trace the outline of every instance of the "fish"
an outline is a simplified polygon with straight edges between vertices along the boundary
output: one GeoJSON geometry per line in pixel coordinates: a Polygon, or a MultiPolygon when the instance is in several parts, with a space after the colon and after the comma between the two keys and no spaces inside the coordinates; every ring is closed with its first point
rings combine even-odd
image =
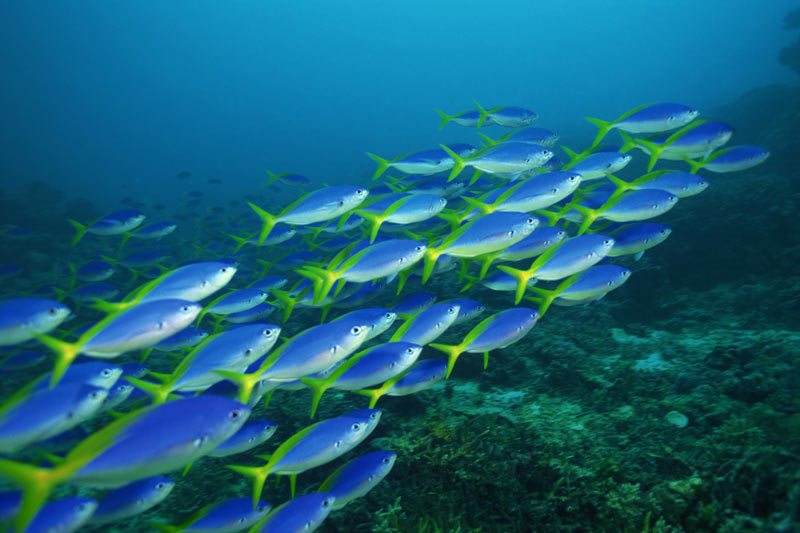
{"type": "Polygon", "coordinates": [[[429,219],[437,215],[445,208],[447,201],[444,197],[432,194],[409,194],[395,193],[386,195],[364,207],[359,208],[355,212],[366,219],[370,226],[370,243],[374,242],[381,228],[384,223],[403,225],[421,222],[429,219]]]}
{"type": "Polygon", "coordinates": [[[355,354],[336,367],[327,376],[300,378],[300,381],[311,389],[312,399],[310,417],[313,418],[324,393],[331,388],[339,390],[350,391],[371,387],[382,383],[407,369],[415,362],[422,350],[422,346],[413,342],[399,341],[391,341],[367,349],[355,354]]]}
{"type": "Polygon", "coordinates": [[[597,126],[598,132],[590,147],[595,148],[612,129],[617,129],[629,133],[657,133],[678,128],[690,123],[699,116],[699,110],[687,105],[674,103],[657,103],[638,107],[628,111],[613,121],[606,121],[590,117],[586,117],[588,121],[597,126]]]}
{"type": "Polygon", "coordinates": [[[456,318],[452,325],[456,325],[467,322],[483,313],[486,309],[485,305],[475,300],[468,298],[457,298],[442,302],[449,304],[458,306],[459,310],[456,318]]]}
{"type": "Polygon", "coordinates": [[[142,211],[127,209],[111,213],[89,224],[83,224],[73,219],[67,219],[71,226],[72,225],[76,232],[70,244],[74,246],[81,240],[86,233],[102,236],[111,236],[120,235],[130,231],[142,224],[146,217],[142,211]]]}
{"type": "Polygon", "coordinates": [[[97,508],[98,502],[92,498],[73,497],[56,500],[46,505],[36,516],[25,531],[29,533],[43,533],[58,532],[68,533],[80,530],[82,526],[88,522],[97,508]]]}
{"type": "Polygon", "coordinates": [[[335,218],[355,208],[365,200],[369,194],[369,190],[365,188],[356,186],[333,186],[315,190],[304,195],[275,215],[271,214],[253,203],[247,202],[251,209],[258,215],[262,222],[262,226],[257,243],[262,244],[269,235],[276,224],[281,223],[291,225],[307,225],[325,221],[335,218]]]}
{"type": "Polygon", "coordinates": [[[584,303],[602,298],[609,292],[619,287],[627,281],[631,274],[630,270],[621,266],[608,264],[609,265],[597,265],[579,273],[573,275],[561,282],[555,289],[547,290],[535,286],[531,289],[537,296],[528,299],[539,304],[539,317],[544,316],[551,304],[562,302],[568,305],[572,303],[584,303]]]}
{"type": "MultiPolygon", "coordinates": [[[[453,161],[452,170],[448,178],[449,182],[454,180],[467,165],[478,171],[493,174],[514,174],[542,166],[555,154],[548,148],[530,143],[518,142],[507,142],[488,147],[467,158],[463,158],[444,145],[441,145],[442,149],[449,154],[453,161]]],[[[477,179],[473,176],[473,182],[477,179]]]]}
{"type": "Polygon", "coordinates": [[[175,487],[175,480],[165,476],[155,476],[150,478],[143,479],[106,492],[99,500],[96,508],[89,521],[90,525],[100,525],[115,522],[141,514],[156,506],[167,498],[175,487]]]}
{"type": "Polygon", "coordinates": [[[514,277],[517,282],[515,293],[515,305],[521,301],[530,281],[534,279],[551,281],[563,279],[588,268],[599,262],[609,254],[615,243],[611,237],[599,234],[586,234],[567,239],[550,248],[536,259],[527,270],[522,270],[503,265],[496,267],[501,271],[514,277]]]}
{"type": "Polygon", "coordinates": [[[365,495],[369,492],[387,476],[393,467],[397,457],[395,452],[381,450],[368,453],[358,457],[339,467],[320,485],[318,492],[328,494],[334,497],[333,510],[338,510],[343,508],[352,501],[365,495]]]}
{"type": "Polygon", "coordinates": [[[57,486],[68,482],[91,487],[112,488],[179,469],[208,453],[239,430],[251,413],[248,407],[236,401],[215,396],[202,395],[177,400],[130,413],[93,433],[74,447],[56,467],[48,468],[28,465],[7,459],[0,459],[0,477],[5,477],[23,489],[23,501],[14,526],[23,531],[42,506],[49,495],[57,486]]]}
{"type": "Polygon", "coordinates": [[[69,430],[92,417],[102,406],[109,390],[81,383],[69,383],[53,388],[35,389],[23,398],[11,398],[0,409],[0,453],[13,454],[33,443],[42,441],[69,430]]]}
{"type": "Polygon", "coordinates": [[[489,110],[483,109],[476,101],[475,104],[480,114],[481,119],[485,124],[486,118],[491,119],[491,123],[510,128],[523,128],[529,126],[538,119],[538,114],[531,110],[525,108],[513,106],[501,106],[495,107],[489,110]]]}
{"type": "Polygon", "coordinates": [[[632,155],[613,151],[601,151],[585,155],[578,154],[565,147],[562,147],[571,158],[570,162],[564,165],[562,170],[570,170],[581,175],[583,182],[587,181],[599,179],[615,173],[626,167],[632,160],[632,155]]]}
{"type": "MultiPolygon", "coordinates": [[[[70,264],[70,266],[74,269],[76,278],[82,281],[93,282],[100,282],[109,279],[115,272],[114,267],[106,261],[94,260],[86,263],[76,268],[70,264]]],[[[73,285],[71,281],[70,286],[73,285]]]]}
{"type": "Polygon", "coordinates": [[[325,493],[311,493],[293,499],[278,507],[267,516],[262,519],[253,527],[252,531],[264,533],[278,533],[302,531],[307,532],[312,532],[319,528],[331,511],[335,502],[335,498],[325,493]]]}
{"type": "Polygon", "coordinates": [[[518,242],[532,233],[538,225],[538,219],[524,213],[510,212],[494,212],[476,219],[462,226],[450,234],[435,246],[428,246],[424,254],[424,267],[422,280],[423,284],[430,278],[437,260],[442,255],[469,258],[501,250],[518,242]]]}
{"type": "Polygon", "coordinates": [[[418,314],[432,305],[436,301],[437,297],[436,295],[428,292],[421,292],[407,295],[403,300],[396,304],[392,310],[399,318],[407,319],[418,314]]]}
{"type": "Polygon", "coordinates": [[[369,408],[373,408],[381,397],[385,395],[401,397],[429,389],[441,381],[445,379],[448,367],[447,363],[440,359],[426,359],[419,361],[404,372],[382,384],[379,388],[358,390],[352,392],[369,397],[369,408]]]}
{"type": "MultiPolygon", "coordinates": [[[[390,340],[395,341],[403,341],[413,343],[422,346],[429,344],[446,332],[450,326],[454,324],[459,315],[460,308],[458,304],[444,302],[438,304],[434,304],[407,321],[397,330],[390,340]]],[[[364,386],[356,388],[367,388],[364,386]]]]}
{"type": "Polygon", "coordinates": [[[446,171],[452,168],[454,164],[453,154],[469,154],[474,150],[472,146],[452,145],[452,147],[445,147],[417,152],[412,154],[388,160],[368,152],[367,156],[377,162],[378,166],[371,180],[376,180],[389,169],[394,169],[405,174],[420,175],[424,176],[446,171]]]}
{"type": "Polygon", "coordinates": [[[353,416],[344,415],[324,420],[308,426],[285,441],[268,457],[264,457],[268,461],[260,467],[230,465],[230,469],[253,480],[253,506],[260,500],[264,484],[269,474],[290,476],[292,493],[294,496],[297,474],[327,463],[343,455],[355,447],[366,438],[374,427],[370,422],[369,417],[374,416],[379,420],[382,411],[371,409],[353,416]]]}
{"type": "Polygon", "coordinates": [[[518,307],[504,310],[485,319],[473,328],[458,345],[449,345],[433,343],[431,347],[444,353],[448,356],[447,368],[445,378],[449,377],[459,356],[463,353],[484,353],[484,370],[488,365],[489,352],[496,349],[504,348],[520,340],[535,326],[539,317],[539,312],[530,308],[518,307]]]}
{"type": "Polygon", "coordinates": [[[434,110],[438,113],[441,118],[440,128],[442,128],[450,122],[453,122],[459,125],[467,127],[476,127],[487,126],[493,124],[491,117],[483,114],[478,110],[470,110],[460,113],[454,115],[450,115],[438,109],[434,110]]]}
{"type": "Polygon", "coordinates": [[[289,173],[275,173],[267,169],[265,169],[268,179],[266,185],[270,185],[278,181],[287,185],[298,187],[304,187],[308,186],[312,183],[310,179],[302,175],[289,173]]]}
{"type": "Polygon", "coordinates": [[[319,303],[326,297],[337,281],[342,280],[348,282],[362,283],[393,275],[410,268],[424,257],[428,246],[414,240],[393,239],[368,246],[357,253],[339,262],[335,260],[328,264],[326,269],[308,265],[296,270],[299,274],[312,280],[314,287],[314,302],[319,303]]]}
{"type": "Polygon", "coordinates": [[[208,454],[212,457],[224,457],[243,453],[252,449],[262,444],[272,437],[277,430],[278,426],[276,423],[266,420],[248,420],[243,427],[232,436],[222,443],[208,454]]]}
{"type": "Polygon", "coordinates": [[[190,392],[200,392],[223,380],[217,371],[243,372],[253,363],[266,354],[276,344],[282,328],[273,324],[254,324],[227,330],[207,338],[189,352],[171,374],[152,374],[161,379],[161,384],[155,384],[134,378],[127,378],[129,382],[151,395],[154,403],[163,403],[173,391],[190,392]]]}
{"type": "Polygon", "coordinates": [[[112,314],[96,323],[84,333],[74,342],[67,342],[45,334],[36,334],[36,338],[53,351],[56,360],[52,376],[52,384],[57,383],[74,359],[81,354],[97,358],[112,358],[128,352],[148,348],[155,345],[191,324],[200,313],[202,307],[197,303],[173,299],[146,302],[116,314],[112,314]]]}
{"type": "Polygon", "coordinates": [[[608,257],[618,257],[626,255],[633,255],[637,260],[641,258],[645,251],[661,243],[669,237],[672,231],[668,226],[662,224],[649,222],[635,222],[637,223],[626,224],[608,233],[615,241],[613,248],[608,252],[608,257]]]}
{"type": "Polygon", "coordinates": [[[10,346],[20,344],[32,339],[37,335],[49,333],[58,327],[71,316],[71,311],[68,307],[57,301],[39,298],[14,298],[0,301],[0,346],[10,346]]]}
{"type": "Polygon", "coordinates": [[[171,526],[155,522],[151,523],[156,528],[167,533],[188,532],[208,533],[213,532],[217,533],[243,531],[253,526],[268,514],[271,508],[270,504],[263,501],[252,503],[249,498],[234,498],[205,506],[178,526],[171,526]]]}
{"type": "Polygon", "coordinates": [[[698,161],[686,160],[690,167],[690,173],[696,173],[700,168],[717,173],[726,173],[739,171],[749,169],[762,163],[768,159],[770,155],[769,151],[761,147],[752,145],[743,145],[725,148],[712,153],[706,157],[698,161]]]}
{"type": "Polygon", "coordinates": [[[536,127],[526,127],[524,128],[504,135],[498,139],[494,140],[483,134],[478,134],[485,143],[490,146],[496,144],[508,141],[519,142],[526,142],[543,146],[550,148],[554,147],[560,138],[558,134],[548,129],[536,127]]]}

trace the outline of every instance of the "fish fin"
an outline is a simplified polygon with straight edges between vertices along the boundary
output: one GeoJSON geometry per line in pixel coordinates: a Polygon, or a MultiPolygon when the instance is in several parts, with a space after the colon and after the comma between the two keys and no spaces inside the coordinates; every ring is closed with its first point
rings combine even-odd
{"type": "Polygon", "coordinates": [[[320,323],[324,323],[333,307],[333,304],[329,304],[321,307],[321,312],[320,323]]]}
{"type": "Polygon", "coordinates": [[[97,298],[93,298],[93,303],[88,306],[91,308],[104,313],[111,314],[123,311],[136,304],[133,302],[111,302],[97,298]]]}
{"type": "Polygon", "coordinates": [[[270,170],[265,168],[265,172],[267,175],[267,181],[265,185],[265,187],[267,187],[284,176],[286,174],[281,174],[275,173],[270,170]]]}
{"type": "Polygon", "coordinates": [[[448,177],[448,182],[454,180],[463,169],[465,161],[461,157],[448,147],[446,145],[440,144],[440,147],[454,160],[454,165],[448,177]]]}
{"type": "Polygon", "coordinates": [[[588,121],[597,127],[598,131],[596,136],[593,142],[590,147],[591,148],[598,146],[603,139],[614,126],[615,123],[591,117],[585,117],[587,121],[588,121]]]}
{"type": "Polygon", "coordinates": [[[640,251],[635,254],[634,255],[634,260],[636,261],[640,261],[643,256],[645,252],[644,251],[640,251]]]}
{"type": "MultiPolygon", "coordinates": [[[[336,282],[340,276],[339,272],[311,266],[305,266],[295,272],[311,280],[314,286],[314,303],[318,304],[325,300],[336,282]]],[[[339,286],[337,292],[341,290],[341,286],[339,286]]]]}
{"type": "Polygon", "coordinates": [[[384,395],[386,391],[382,387],[377,389],[364,389],[356,390],[352,391],[353,393],[365,396],[369,398],[369,409],[374,408],[380,398],[384,395]]]}
{"type": "Polygon", "coordinates": [[[456,116],[451,116],[447,114],[438,108],[434,110],[439,114],[440,118],[441,116],[441,121],[439,127],[441,129],[451,121],[456,116]]]}
{"type": "Polygon", "coordinates": [[[618,151],[621,153],[625,153],[637,147],[637,140],[635,139],[629,134],[619,129],[619,133],[623,140],[623,144],[618,151]]]}
{"type": "Polygon", "coordinates": [[[56,299],[59,301],[64,301],[69,295],[69,291],[55,287],[51,287],[51,290],[56,293],[56,299]]]}
{"type": "Polygon", "coordinates": [[[193,464],[193,460],[192,462],[189,462],[185,467],[182,472],[182,477],[186,477],[186,476],[190,470],[193,464]]]}
{"type": "Polygon", "coordinates": [[[52,373],[50,384],[51,388],[59,382],[70,365],[80,352],[83,345],[81,342],[71,343],[65,342],[45,334],[34,334],[37,340],[53,351],[56,359],[52,373]]]}
{"type": "Polygon", "coordinates": [[[559,295],[561,291],[555,290],[549,290],[538,287],[531,287],[530,290],[536,293],[539,297],[527,297],[526,299],[531,301],[537,304],[540,318],[546,313],[554,301],[559,295]]]}
{"type": "Polygon", "coordinates": [[[473,198],[469,197],[462,196],[461,199],[466,203],[474,208],[479,210],[482,214],[486,214],[491,213],[495,210],[493,204],[488,204],[473,198]]]}
{"type": "Polygon", "coordinates": [[[289,477],[290,483],[290,493],[292,498],[294,498],[296,493],[296,486],[297,478],[298,474],[291,474],[287,477],[289,477]]]}
{"type": "Polygon", "coordinates": [[[262,222],[262,228],[259,235],[258,244],[261,245],[269,235],[277,222],[277,217],[273,215],[251,202],[247,203],[253,211],[258,215],[262,222]]]}
{"type": "Polygon", "coordinates": [[[23,532],[41,509],[56,486],[62,480],[58,473],[58,469],[47,469],[29,465],[6,459],[0,459],[0,477],[8,478],[17,486],[22,489],[23,497],[15,518],[15,527],[17,531],[23,532]]]}
{"type": "Polygon", "coordinates": [[[483,141],[486,145],[488,147],[494,146],[500,142],[498,139],[498,141],[494,140],[486,135],[482,133],[478,132],[478,135],[483,141]]]}
{"type": "Polygon", "coordinates": [[[665,149],[668,146],[663,144],[661,145],[657,144],[645,139],[634,139],[637,145],[647,148],[650,152],[649,156],[650,156],[647,167],[647,172],[650,172],[654,168],[662,153],[665,149]]]}
{"type": "Polygon", "coordinates": [[[442,252],[434,248],[428,247],[424,254],[424,262],[422,280],[423,286],[428,280],[432,274],[436,263],[438,259],[442,252]]]}
{"type": "Polygon", "coordinates": [[[633,188],[633,185],[611,174],[609,174],[605,177],[610,181],[616,186],[616,190],[614,196],[622,193],[633,188]]]}
{"type": "Polygon", "coordinates": [[[477,101],[473,99],[473,103],[477,109],[480,115],[477,126],[478,128],[482,127],[484,123],[490,112],[483,108],[477,101]]]}
{"type": "Polygon", "coordinates": [[[394,162],[380,157],[373,153],[367,152],[366,155],[375,161],[378,165],[378,166],[372,177],[373,181],[377,180],[392,164],[394,162]]]}
{"type": "Polygon", "coordinates": [[[234,254],[239,252],[253,236],[246,236],[240,237],[232,234],[227,235],[237,243],[233,250],[234,254]]]}
{"type": "Polygon", "coordinates": [[[68,223],[73,226],[76,232],[72,239],[70,243],[71,246],[75,246],[83,237],[88,230],[88,226],[81,223],[73,219],[67,219],[68,223]]]}
{"type": "Polygon", "coordinates": [[[386,218],[384,215],[377,215],[373,213],[368,213],[361,210],[357,210],[356,213],[357,214],[366,220],[369,226],[369,243],[372,244],[375,240],[382,225],[386,218]]]}
{"type": "Polygon", "coordinates": [[[478,279],[480,280],[484,279],[494,261],[502,252],[493,252],[495,253],[486,254],[483,259],[479,273],[478,279]]]}
{"type": "Polygon", "coordinates": [[[283,323],[287,322],[292,313],[293,310],[296,305],[299,298],[292,298],[289,292],[282,290],[276,289],[272,289],[271,294],[284,305],[283,323]]]}
{"type": "Polygon", "coordinates": [[[258,505],[263,491],[264,485],[268,476],[269,472],[267,465],[260,467],[255,467],[235,465],[228,465],[228,468],[253,480],[253,503],[254,507],[258,505]]]}
{"type": "Polygon", "coordinates": [[[517,286],[515,292],[515,305],[518,305],[524,296],[529,281],[533,276],[532,270],[522,270],[500,264],[497,268],[515,278],[517,282],[517,286]]]}
{"type": "Polygon", "coordinates": [[[570,159],[569,163],[564,167],[572,166],[584,158],[583,153],[578,153],[563,145],[561,147],[563,151],[567,154],[570,159]]]}
{"type": "Polygon", "coordinates": [[[489,357],[490,353],[491,352],[487,351],[483,353],[483,369],[486,370],[488,366],[489,357]]]}
{"type": "Polygon", "coordinates": [[[151,383],[137,378],[127,377],[125,379],[133,385],[151,396],[153,404],[156,405],[164,403],[171,392],[170,387],[165,387],[166,383],[159,384],[151,383]]]}
{"type": "Polygon", "coordinates": [[[462,354],[466,347],[462,345],[450,345],[434,343],[428,345],[432,348],[445,353],[448,357],[446,376],[448,380],[458,358],[462,354]]]}
{"type": "Polygon", "coordinates": [[[312,398],[310,413],[310,418],[314,418],[316,412],[323,395],[330,385],[326,380],[320,380],[309,378],[300,378],[300,381],[306,385],[311,390],[312,398]]]}
{"type": "Polygon", "coordinates": [[[180,533],[184,529],[180,526],[171,525],[153,521],[151,521],[147,524],[164,533],[180,533]]]}
{"type": "Polygon", "coordinates": [[[469,182],[468,186],[470,186],[474,185],[483,174],[483,171],[476,169],[475,168],[472,176],[469,182]]]}
{"type": "Polygon", "coordinates": [[[408,279],[413,272],[413,268],[408,268],[398,273],[397,277],[398,281],[398,285],[396,295],[399,295],[402,291],[408,279]]]}
{"type": "Polygon", "coordinates": [[[436,216],[450,223],[451,230],[456,230],[463,220],[463,216],[454,210],[449,209],[445,209],[436,215],[436,216]]]}
{"type": "Polygon", "coordinates": [[[212,372],[235,384],[239,387],[238,401],[244,403],[248,402],[252,394],[253,389],[257,380],[256,374],[247,374],[224,370],[213,370],[212,372]]]}

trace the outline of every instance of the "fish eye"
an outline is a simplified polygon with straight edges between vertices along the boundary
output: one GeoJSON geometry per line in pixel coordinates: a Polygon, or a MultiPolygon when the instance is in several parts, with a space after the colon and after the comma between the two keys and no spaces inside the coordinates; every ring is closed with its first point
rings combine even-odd
{"type": "MultiPolygon", "coordinates": [[[[185,305],[180,309],[184,312],[188,312],[192,309],[190,308],[192,307],[185,305]]],[[[161,322],[160,327],[163,327],[163,323],[162,324],[161,322]]]]}
{"type": "Polygon", "coordinates": [[[408,348],[406,352],[411,355],[412,354],[416,351],[415,350],[414,348],[408,348]]]}
{"type": "Polygon", "coordinates": [[[423,249],[423,247],[418,245],[418,246],[415,247],[415,250],[418,251],[422,251],[423,249]]]}
{"type": "Polygon", "coordinates": [[[670,115],[668,118],[669,121],[673,121],[675,120],[675,116],[674,115],[670,115]]]}
{"type": "Polygon", "coordinates": [[[260,505],[256,508],[257,512],[263,512],[265,510],[265,506],[261,505],[260,505]]]}
{"type": "Polygon", "coordinates": [[[652,204],[651,207],[651,209],[655,210],[659,208],[658,204],[652,204]]]}
{"type": "Polygon", "coordinates": [[[240,409],[236,409],[229,412],[228,417],[229,419],[234,420],[238,419],[241,415],[242,414],[240,409]]]}
{"type": "Polygon", "coordinates": [[[609,246],[613,244],[613,241],[610,239],[605,239],[603,242],[603,243],[605,246],[609,246]]]}
{"type": "Polygon", "coordinates": [[[357,431],[360,430],[361,425],[358,423],[354,423],[351,428],[353,431],[357,431]]]}
{"type": "Polygon", "coordinates": [[[159,490],[161,490],[165,488],[165,483],[161,482],[160,482],[156,485],[156,489],[159,490]]]}
{"type": "Polygon", "coordinates": [[[323,501],[322,505],[325,509],[326,508],[330,506],[330,501],[331,500],[327,499],[323,501]]]}
{"type": "Polygon", "coordinates": [[[361,328],[357,326],[354,326],[351,330],[351,334],[356,335],[357,335],[361,332],[361,328]]]}
{"type": "Polygon", "coordinates": [[[390,365],[389,365],[391,369],[395,368],[396,364],[396,362],[391,362],[390,365]]]}
{"type": "Polygon", "coordinates": [[[345,202],[342,200],[339,201],[339,206],[342,207],[345,205],[345,202]]]}
{"type": "Polygon", "coordinates": [[[551,191],[552,194],[557,194],[558,190],[557,188],[552,188],[551,191]]]}
{"type": "Polygon", "coordinates": [[[660,232],[662,235],[666,235],[667,234],[667,230],[665,229],[661,229],[660,232]]]}
{"type": "Polygon", "coordinates": [[[55,316],[58,312],[58,310],[54,307],[50,307],[47,312],[52,316],[55,316]]]}
{"type": "Polygon", "coordinates": [[[510,230],[509,232],[508,230],[508,237],[513,237],[515,235],[515,231],[514,230],[510,230]]]}
{"type": "Polygon", "coordinates": [[[110,377],[112,373],[113,372],[109,369],[104,369],[101,373],[102,377],[110,377]]]}
{"type": "Polygon", "coordinates": [[[268,329],[264,330],[264,335],[268,337],[272,336],[273,334],[273,330],[271,329],[268,329]]]}
{"type": "Polygon", "coordinates": [[[87,510],[88,507],[86,503],[80,503],[77,508],[79,512],[83,512],[87,510]]]}
{"type": "Polygon", "coordinates": [[[457,312],[456,308],[451,306],[451,307],[448,308],[448,312],[449,314],[453,314],[453,313],[457,312]]]}
{"type": "Polygon", "coordinates": [[[226,273],[228,269],[226,268],[228,267],[223,267],[221,268],[220,269],[220,273],[226,273]]]}
{"type": "Polygon", "coordinates": [[[334,442],[334,446],[335,448],[339,448],[341,446],[342,442],[341,440],[338,440],[334,442]]]}
{"type": "Polygon", "coordinates": [[[245,350],[245,355],[249,355],[248,356],[252,354],[253,352],[253,350],[249,348],[245,350]]]}
{"type": "Polygon", "coordinates": [[[90,398],[92,399],[96,399],[100,396],[100,392],[99,391],[95,391],[91,393],[90,398]]]}
{"type": "Polygon", "coordinates": [[[378,414],[377,413],[373,413],[370,415],[370,419],[372,420],[376,420],[378,416],[378,414]]]}
{"type": "Polygon", "coordinates": [[[536,219],[532,218],[534,217],[530,217],[527,219],[527,223],[530,224],[534,224],[532,223],[536,222],[536,219]]]}
{"type": "Polygon", "coordinates": [[[390,462],[388,457],[384,457],[382,460],[382,461],[384,464],[388,464],[390,462]]]}
{"type": "Polygon", "coordinates": [[[386,314],[385,312],[384,318],[389,319],[393,318],[393,313],[387,312],[386,314]]]}

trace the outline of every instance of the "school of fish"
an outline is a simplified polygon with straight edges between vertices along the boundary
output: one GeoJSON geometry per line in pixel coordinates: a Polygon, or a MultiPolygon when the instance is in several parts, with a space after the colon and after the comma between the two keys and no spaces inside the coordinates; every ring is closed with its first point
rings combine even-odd
{"type": "MultiPolygon", "coordinates": [[[[734,128],[705,118],[691,106],[671,102],[639,106],[613,120],[587,119],[598,128],[595,139],[580,153],[563,146],[564,160],[557,157],[559,134],[533,125],[538,113],[521,107],[476,105],[475,109],[451,115],[439,110],[443,126],[476,129],[476,146],[450,143],[391,158],[368,154],[378,165],[373,177],[358,184],[317,187],[305,176],[267,172],[272,199],[252,194],[231,219],[218,216],[177,223],[133,207],[90,221],[68,221],[76,231],[60,282],[31,293],[0,300],[0,376],[15,389],[4,390],[0,410],[0,477],[8,488],[0,494],[0,531],[66,531],[127,520],[160,504],[182,481],[182,473],[200,461],[220,461],[252,482],[252,491],[234,499],[207,502],[184,522],[152,524],[163,531],[313,531],[331,514],[373,489],[390,473],[395,461],[414,461],[386,449],[362,453],[343,465],[338,459],[361,445],[380,424],[391,424],[392,413],[375,408],[381,397],[414,395],[448,379],[462,354],[481,354],[485,369],[491,353],[523,340],[553,306],[589,305],[628,281],[633,261],[668,238],[672,229],[652,220],[708,188],[706,175],[748,170],[768,158],[770,152],[758,146],[728,146],[734,128]],[[269,400],[274,393],[310,392],[310,413],[297,413],[300,429],[293,432],[269,420],[269,400]],[[316,410],[329,389],[364,396],[365,407],[315,422],[316,410]],[[289,478],[293,500],[272,502],[264,483],[275,475],[289,478]],[[298,486],[298,475],[318,467],[331,472],[319,487],[298,486]],[[506,307],[489,309],[479,298],[486,290],[505,291],[506,307]],[[89,488],[92,496],[52,498],[61,485],[89,488]],[[167,246],[179,226],[189,224],[194,233],[171,249],[167,246]],[[492,125],[506,128],[506,135],[491,137],[479,129],[492,125]],[[636,159],[644,170],[633,174],[628,166],[636,159]],[[450,330],[450,343],[437,342],[450,330]],[[618,134],[618,145],[603,144],[618,134]]],[[[13,238],[20,229],[5,227],[0,239],[13,238]]]]}

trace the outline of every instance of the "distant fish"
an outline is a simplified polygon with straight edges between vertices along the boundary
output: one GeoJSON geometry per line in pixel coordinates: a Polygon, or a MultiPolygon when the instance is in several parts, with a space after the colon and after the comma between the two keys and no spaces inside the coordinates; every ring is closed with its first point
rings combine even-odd
{"type": "Polygon", "coordinates": [[[598,145],[609,131],[616,129],[630,133],[656,133],[679,128],[693,121],[700,114],[697,110],[687,105],[671,103],[656,104],[640,106],[629,111],[612,121],[608,121],[587,117],[587,120],[598,127],[598,132],[591,146],[592,148],[598,145]]]}

